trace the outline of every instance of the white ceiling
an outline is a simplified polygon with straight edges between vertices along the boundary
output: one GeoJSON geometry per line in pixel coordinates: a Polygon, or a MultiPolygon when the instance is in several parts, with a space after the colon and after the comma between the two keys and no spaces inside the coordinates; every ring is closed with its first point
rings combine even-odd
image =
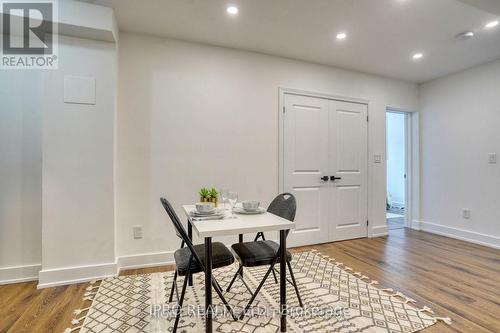
{"type": "Polygon", "coordinates": [[[483,28],[487,22],[500,18],[500,0],[142,0],[84,0],[84,1],[114,8],[121,30],[169,37],[259,52],[371,73],[420,83],[490,61],[500,58],[500,26],[487,31],[483,28]],[[466,30],[473,30],[477,34],[472,40],[458,41],[454,36],[466,30]],[[226,13],[227,4],[235,4],[240,12],[234,17],[226,13]],[[334,36],[341,31],[348,33],[348,38],[340,43],[334,36]],[[416,62],[410,56],[417,51],[424,52],[424,58],[416,62]]]}

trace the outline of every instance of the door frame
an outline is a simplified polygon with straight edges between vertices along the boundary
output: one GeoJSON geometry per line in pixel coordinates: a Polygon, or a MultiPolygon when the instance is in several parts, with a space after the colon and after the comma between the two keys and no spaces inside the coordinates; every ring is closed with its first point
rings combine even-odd
{"type": "MultiPolygon", "coordinates": [[[[418,229],[419,213],[420,181],[419,158],[420,154],[419,141],[419,115],[418,111],[411,110],[403,108],[387,106],[385,115],[387,124],[387,113],[397,113],[405,115],[405,167],[406,171],[405,190],[405,227],[414,229],[418,229]]],[[[386,159],[387,157],[387,129],[386,131],[386,159]]],[[[385,166],[387,176],[387,162],[385,166]]],[[[387,178],[386,180],[386,190],[387,188],[387,178]]]]}
{"type": "MultiPolygon", "coordinates": [[[[279,117],[279,152],[278,175],[279,180],[278,185],[278,193],[282,193],[284,190],[284,114],[285,102],[284,104],[285,94],[299,95],[301,96],[321,98],[346,102],[357,103],[367,105],[367,112],[368,120],[370,117],[370,104],[369,100],[332,94],[316,92],[305,90],[283,87],[279,86],[279,93],[278,113],[279,117]]],[[[370,192],[371,188],[370,183],[371,179],[370,160],[370,153],[371,149],[370,142],[370,127],[368,121],[367,132],[367,192],[367,215],[369,221],[371,216],[370,207],[370,192]]],[[[367,225],[366,231],[367,233],[367,237],[371,237],[373,232],[372,231],[371,225],[367,225]]]]}

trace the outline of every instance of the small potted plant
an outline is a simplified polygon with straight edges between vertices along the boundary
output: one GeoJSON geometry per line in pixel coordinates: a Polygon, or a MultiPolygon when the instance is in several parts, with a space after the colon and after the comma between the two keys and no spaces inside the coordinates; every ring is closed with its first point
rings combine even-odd
{"type": "Polygon", "coordinates": [[[201,188],[199,192],[200,198],[200,202],[208,202],[210,197],[210,190],[209,190],[206,188],[201,188]]]}
{"type": "Polygon", "coordinates": [[[218,205],[218,191],[214,188],[212,188],[209,192],[209,202],[213,202],[215,207],[219,206],[218,205]]]}

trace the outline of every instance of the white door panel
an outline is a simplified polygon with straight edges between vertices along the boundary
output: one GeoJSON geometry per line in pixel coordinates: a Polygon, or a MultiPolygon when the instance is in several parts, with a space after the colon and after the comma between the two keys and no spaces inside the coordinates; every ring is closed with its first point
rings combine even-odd
{"type": "Polygon", "coordinates": [[[367,105],[331,100],[329,108],[330,137],[329,142],[329,167],[333,176],[341,178],[332,183],[333,188],[330,225],[330,240],[342,240],[363,237],[367,237],[367,105]]]}
{"type": "Polygon", "coordinates": [[[284,190],[295,195],[298,204],[296,218],[296,229],[289,235],[289,245],[294,246],[321,243],[330,241],[362,237],[367,236],[367,117],[367,105],[292,94],[284,94],[285,110],[283,128],[283,154],[284,190]],[[334,181],[321,179],[325,176],[333,176],[341,178],[334,181]]]}
{"type": "Polygon", "coordinates": [[[285,190],[295,195],[298,202],[298,208],[295,220],[296,224],[296,230],[292,231],[289,237],[289,245],[295,246],[328,241],[328,222],[323,208],[327,200],[325,199],[327,183],[320,178],[328,173],[328,158],[326,152],[328,148],[328,101],[324,99],[285,94],[284,139],[284,178],[285,190]]]}

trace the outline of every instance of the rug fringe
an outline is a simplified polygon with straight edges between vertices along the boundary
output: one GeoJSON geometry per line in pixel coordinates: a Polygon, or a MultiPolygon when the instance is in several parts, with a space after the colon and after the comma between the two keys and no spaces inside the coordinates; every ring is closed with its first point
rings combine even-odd
{"type": "Polygon", "coordinates": [[[434,314],[434,311],[430,308],[426,306],[425,305],[422,309],[418,309],[419,314],[420,313],[423,312],[427,312],[433,314],[434,314]]]}
{"type": "Polygon", "coordinates": [[[448,325],[452,325],[452,319],[448,317],[435,317],[433,318],[437,320],[438,321],[442,321],[448,325]]]}
{"type": "Polygon", "coordinates": [[[79,324],[82,320],[86,318],[86,315],[81,316],[80,318],[76,318],[71,321],[72,324],[74,325],[79,324]]]}
{"type": "Polygon", "coordinates": [[[75,315],[78,315],[85,311],[89,310],[90,308],[91,307],[87,307],[82,309],[77,309],[73,311],[74,316],[75,315]]]}
{"type": "Polygon", "coordinates": [[[314,249],[312,249],[309,251],[315,253],[313,254],[319,256],[333,264],[335,267],[344,266],[343,270],[347,271],[351,271],[353,270],[349,267],[345,266],[345,264],[336,260],[336,259],[322,253],[314,249]]]}
{"type": "MultiPolygon", "coordinates": [[[[385,292],[392,293],[389,297],[399,297],[404,299],[404,304],[413,303],[411,304],[416,304],[417,302],[416,300],[411,298],[407,296],[401,292],[396,292],[391,288],[387,288],[383,289],[378,289],[385,292]]],[[[353,269],[345,265],[344,263],[336,261],[335,259],[328,256],[324,255],[313,249],[311,252],[319,253],[320,257],[326,259],[330,262],[336,267],[343,266],[343,270],[348,271],[353,271],[353,269]]],[[[448,317],[430,317],[437,321],[442,321],[448,325],[452,325],[452,320],[448,317]]],[[[427,312],[431,314],[435,314],[433,310],[426,306],[421,309],[416,310],[418,313],[427,312]]],[[[365,279],[369,279],[369,277],[359,272],[353,272],[352,275],[357,276],[360,280],[365,279]]],[[[369,285],[381,284],[376,280],[371,280],[368,284],[369,285]]]]}
{"type": "Polygon", "coordinates": [[[408,297],[401,292],[398,291],[391,295],[389,296],[392,297],[399,297],[404,299],[404,303],[406,304],[411,303],[416,303],[416,300],[413,299],[408,297]]]}
{"type": "Polygon", "coordinates": [[[86,288],[86,291],[91,291],[97,288],[99,288],[99,285],[95,286],[94,285],[90,285],[90,286],[86,288]]]}
{"type": "MultiPolygon", "coordinates": [[[[350,274],[357,277],[361,280],[370,279],[368,276],[364,275],[360,272],[354,272],[353,273],[353,269],[345,265],[344,263],[336,261],[335,259],[323,254],[315,249],[312,249],[311,252],[325,259],[326,259],[336,267],[343,266],[343,270],[352,272],[350,274]]],[[[396,292],[391,288],[387,288],[378,290],[390,293],[389,297],[399,297],[403,299],[404,304],[413,303],[411,304],[416,304],[417,302],[416,300],[407,296],[401,292],[396,292]]],[[[442,321],[449,325],[453,324],[451,318],[447,317],[431,317],[437,321],[442,321]]],[[[426,306],[421,309],[416,310],[419,313],[426,312],[431,314],[435,314],[433,310],[426,306]]],[[[375,280],[371,280],[368,284],[369,285],[381,284],[375,280]]]]}
{"type": "MultiPolygon", "coordinates": [[[[101,284],[95,284],[99,281],[91,280],[87,288],[85,288],[86,292],[84,294],[82,298],[83,302],[88,301],[93,302],[97,294],[101,284]]],[[[84,321],[88,314],[89,309],[90,311],[91,305],[86,307],[74,310],[73,313],[74,316],[77,316],[87,311],[87,313],[79,317],[72,319],[71,324],[73,325],[77,325],[84,321]]],[[[81,329],[84,326],[82,325],[71,328],[71,327],[66,328],[63,333],[69,333],[77,331],[81,329]]]]}

